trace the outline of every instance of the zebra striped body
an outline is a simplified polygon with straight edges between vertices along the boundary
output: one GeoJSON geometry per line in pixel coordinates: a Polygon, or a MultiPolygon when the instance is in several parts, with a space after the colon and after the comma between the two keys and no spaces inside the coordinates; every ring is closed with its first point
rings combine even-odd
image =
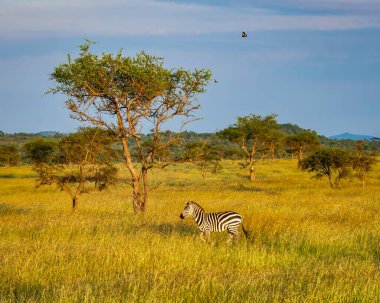
{"type": "MultiPolygon", "coordinates": [[[[188,216],[192,216],[197,224],[201,232],[201,239],[208,242],[210,239],[210,232],[217,232],[228,231],[229,235],[228,242],[234,238],[238,238],[240,234],[238,230],[239,227],[242,223],[242,219],[241,215],[235,212],[231,211],[208,213],[205,212],[202,207],[195,202],[191,201],[186,203],[184,211],[180,214],[180,218],[183,219],[188,216]],[[206,235],[206,240],[204,238],[206,235]]],[[[245,233],[244,227],[242,226],[245,233]]]]}

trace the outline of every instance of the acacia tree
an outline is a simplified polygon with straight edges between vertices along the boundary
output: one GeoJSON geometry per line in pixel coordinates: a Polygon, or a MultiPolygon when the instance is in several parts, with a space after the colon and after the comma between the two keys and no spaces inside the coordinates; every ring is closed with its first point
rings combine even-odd
{"type": "Polygon", "coordinates": [[[320,179],[325,176],[327,177],[331,188],[340,188],[340,181],[345,178],[349,177],[351,170],[351,157],[349,153],[340,149],[324,148],[316,151],[304,158],[300,163],[300,168],[309,172],[315,172],[315,178],[320,179]]]}
{"type": "Polygon", "coordinates": [[[222,158],[221,154],[223,154],[221,150],[218,146],[214,146],[206,142],[205,143],[199,142],[194,143],[189,143],[185,145],[185,153],[184,158],[188,159],[198,167],[202,175],[203,182],[205,182],[206,175],[208,171],[210,171],[215,174],[216,174],[220,171],[222,167],[220,163],[222,158]]]}
{"type": "Polygon", "coordinates": [[[279,129],[276,119],[276,115],[270,115],[263,117],[251,114],[243,117],[238,117],[236,123],[219,132],[218,135],[238,145],[244,152],[246,156],[246,160],[243,164],[244,167],[248,167],[249,171],[249,180],[253,181],[256,177],[256,162],[261,160],[270,154],[270,148],[274,132],[279,129]]]}
{"type": "Polygon", "coordinates": [[[370,155],[364,151],[363,142],[364,141],[358,141],[356,145],[356,153],[354,157],[353,155],[352,162],[352,168],[353,168],[355,172],[355,176],[362,182],[362,187],[364,188],[368,173],[372,168],[372,167],[376,162],[376,158],[370,155]]]}
{"type": "Polygon", "coordinates": [[[66,106],[71,112],[71,117],[80,121],[107,128],[122,144],[125,163],[131,176],[132,196],[132,202],[135,213],[144,212],[147,205],[150,188],[148,177],[148,171],[154,167],[157,153],[167,149],[178,140],[178,136],[174,136],[164,139],[162,135],[162,127],[167,121],[180,116],[184,119],[182,126],[193,118],[194,111],[199,108],[196,98],[197,94],[205,92],[205,88],[211,77],[210,71],[204,69],[189,71],[182,69],[168,69],[163,66],[163,59],[141,52],[133,58],[122,55],[121,50],[116,55],[103,53],[99,56],[90,52],[91,42],[88,41],[81,46],[79,56],[73,59],[68,55],[67,62],[56,67],[50,77],[58,84],[48,92],[53,93],[62,93],[67,96],[66,106]],[[150,148],[143,148],[140,135],[145,129],[151,129],[150,144],[145,144],[150,148]],[[132,140],[137,149],[136,161],[139,165],[134,162],[130,151],[132,140]]]}
{"type": "Polygon", "coordinates": [[[11,145],[0,145],[0,166],[6,166],[17,165],[20,161],[21,156],[20,158],[19,150],[18,146],[14,144],[9,144],[11,145]]]}
{"type": "MultiPolygon", "coordinates": [[[[113,139],[105,130],[98,128],[83,128],[76,132],[62,138],[59,142],[58,153],[51,157],[45,153],[44,159],[48,161],[43,161],[35,162],[33,169],[37,174],[37,187],[44,185],[51,185],[55,184],[60,190],[70,194],[73,209],[77,208],[78,199],[81,194],[96,190],[100,191],[107,187],[111,184],[115,183],[117,170],[112,164],[114,157],[114,152],[112,148],[113,139]]],[[[54,153],[53,149],[50,153],[54,153]]]]}
{"type": "Polygon", "coordinates": [[[272,162],[275,158],[275,154],[276,150],[277,149],[282,146],[284,137],[284,133],[281,131],[279,126],[276,126],[268,132],[268,135],[269,151],[272,162]]]}
{"type": "Polygon", "coordinates": [[[316,150],[319,146],[320,144],[316,133],[314,132],[307,131],[288,136],[285,140],[285,143],[289,148],[292,153],[297,153],[298,162],[298,166],[302,160],[305,153],[310,152],[316,150]]]}

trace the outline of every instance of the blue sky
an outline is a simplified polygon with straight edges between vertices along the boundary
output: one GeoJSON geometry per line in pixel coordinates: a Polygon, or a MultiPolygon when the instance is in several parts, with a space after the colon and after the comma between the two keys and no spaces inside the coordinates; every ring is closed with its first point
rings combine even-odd
{"type": "MultiPolygon", "coordinates": [[[[48,77],[55,66],[65,61],[67,53],[76,54],[78,46],[87,38],[97,42],[93,49],[96,52],[114,52],[122,48],[124,54],[132,56],[143,49],[150,54],[164,57],[167,67],[210,68],[220,84],[210,83],[207,93],[198,96],[202,107],[197,115],[204,118],[189,125],[188,129],[200,132],[213,132],[234,123],[236,117],[253,113],[263,115],[276,113],[280,123],[295,123],[305,128],[313,129],[324,136],[347,132],[380,136],[380,0],[374,0],[236,0],[180,1],[136,0],[54,0],[0,0],[0,130],[8,133],[53,130],[64,132],[72,131],[78,126],[77,122],[69,118],[68,110],[64,108],[64,96],[43,95],[52,85],[48,77]],[[242,30],[249,34],[245,40],[241,38],[242,30]]],[[[175,125],[167,125],[174,130],[175,125]]]]}

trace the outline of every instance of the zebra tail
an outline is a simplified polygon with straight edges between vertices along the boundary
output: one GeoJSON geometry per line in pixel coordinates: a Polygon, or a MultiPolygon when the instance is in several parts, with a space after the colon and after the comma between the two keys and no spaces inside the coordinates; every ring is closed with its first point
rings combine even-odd
{"type": "Polygon", "coordinates": [[[249,238],[249,234],[247,230],[245,229],[243,223],[242,226],[241,224],[242,228],[244,234],[247,239],[249,238]]]}

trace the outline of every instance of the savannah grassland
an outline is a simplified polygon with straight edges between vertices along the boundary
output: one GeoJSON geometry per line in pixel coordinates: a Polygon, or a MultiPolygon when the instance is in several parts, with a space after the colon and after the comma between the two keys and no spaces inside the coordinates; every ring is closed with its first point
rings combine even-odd
{"type": "Polygon", "coordinates": [[[198,170],[190,163],[153,171],[150,178],[164,182],[151,195],[146,215],[142,218],[133,214],[130,198],[130,188],[126,185],[119,185],[106,191],[80,196],[78,210],[72,211],[69,196],[48,187],[36,189],[33,172],[29,166],[0,169],[0,302],[7,302],[380,302],[380,164],[371,172],[365,190],[358,181],[346,182],[341,190],[331,190],[326,181],[315,181],[310,175],[297,169],[294,160],[276,160],[262,165],[256,181],[250,183],[236,163],[225,161],[220,175],[208,175],[205,185],[198,170]],[[243,235],[238,244],[231,246],[224,245],[227,234],[212,234],[215,246],[202,243],[196,225],[192,219],[180,220],[179,215],[188,199],[196,200],[208,211],[235,210],[243,215],[250,237],[247,241],[243,235]]]}

